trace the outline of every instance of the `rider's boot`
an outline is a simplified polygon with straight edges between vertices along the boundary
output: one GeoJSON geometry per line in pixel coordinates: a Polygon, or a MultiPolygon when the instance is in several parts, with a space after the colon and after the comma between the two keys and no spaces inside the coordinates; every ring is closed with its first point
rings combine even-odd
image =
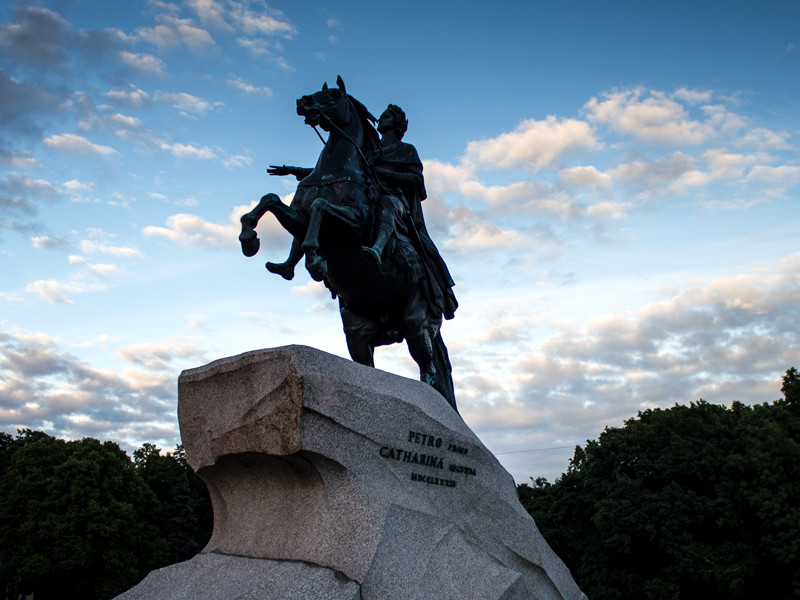
{"type": "Polygon", "coordinates": [[[370,247],[368,246],[364,246],[360,249],[363,252],[379,266],[381,265],[382,254],[391,234],[393,230],[391,225],[382,225],[379,230],[374,244],[370,247]]]}

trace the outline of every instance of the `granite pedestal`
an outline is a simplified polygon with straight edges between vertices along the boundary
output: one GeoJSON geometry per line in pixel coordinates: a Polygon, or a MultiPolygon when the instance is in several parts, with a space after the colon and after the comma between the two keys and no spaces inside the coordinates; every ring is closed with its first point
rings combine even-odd
{"type": "Polygon", "coordinates": [[[178,415],[187,461],[208,485],[214,509],[214,532],[206,548],[192,560],[155,571],[119,600],[240,599],[287,600],[577,600],[585,598],[560,559],[551,550],[518,500],[513,479],[440,395],[430,387],[301,345],[245,353],[183,372],[180,377],[178,415]]]}

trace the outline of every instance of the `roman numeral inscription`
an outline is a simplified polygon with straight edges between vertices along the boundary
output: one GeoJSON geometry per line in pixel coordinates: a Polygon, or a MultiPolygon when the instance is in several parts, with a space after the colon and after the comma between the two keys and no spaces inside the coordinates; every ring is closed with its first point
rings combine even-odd
{"type": "Polygon", "coordinates": [[[469,453],[469,448],[455,443],[447,442],[441,437],[417,431],[409,431],[402,447],[386,445],[380,447],[379,452],[380,456],[388,460],[424,468],[427,473],[419,472],[423,469],[410,471],[411,480],[433,485],[452,488],[457,487],[458,481],[446,477],[445,473],[451,477],[456,475],[471,476],[477,476],[475,468],[467,465],[451,462],[452,454],[459,455],[457,460],[462,461],[469,453]]]}

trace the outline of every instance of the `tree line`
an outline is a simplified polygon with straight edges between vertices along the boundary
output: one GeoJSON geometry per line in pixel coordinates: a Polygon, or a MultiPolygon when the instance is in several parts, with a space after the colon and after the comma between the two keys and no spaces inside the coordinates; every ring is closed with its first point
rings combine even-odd
{"type": "Polygon", "coordinates": [[[16,436],[0,432],[0,587],[4,598],[15,599],[34,593],[35,600],[68,599],[106,600],[137,584],[150,570],[190,558],[204,546],[210,537],[213,519],[209,496],[204,483],[188,468],[182,446],[165,453],[149,442],[135,451],[132,458],[115,443],[88,438],[77,441],[64,441],[42,432],[26,429],[18,431],[16,436]]]}
{"type": "Polygon", "coordinates": [[[606,428],[599,437],[576,449],[567,471],[551,484],[541,477],[517,487],[521,502],[533,517],[546,540],[567,565],[581,588],[591,600],[654,600],[800,598],[800,373],[792,366],[783,378],[783,399],[751,407],[735,401],[729,408],[704,402],[643,411],[619,428],[606,428]]]}

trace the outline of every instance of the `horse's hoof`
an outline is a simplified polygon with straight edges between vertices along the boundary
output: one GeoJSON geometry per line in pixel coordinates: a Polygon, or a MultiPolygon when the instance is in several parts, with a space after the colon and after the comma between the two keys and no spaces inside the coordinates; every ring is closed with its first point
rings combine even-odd
{"type": "Polygon", "coordinates": [[[324,260],[318,257],[313,260],[307,260],[306,267],[313,280],[320,282],[326,278],[327,274],[327,266],[324,260]]]}
{"type": "Polygon", "coordinates": [[[425,383],[431,386],[435,387],[435,381],[436,377],[435,372],[429,372],[421,374],[420,380],[425,383]]]}
{"type": "Polygon", "coordinates": [[[267,262],[265,266],[266,266],[267,270],[282,277],[287,280],[292,280],[294,276],[294,268],[290,265],[283,263],[277,263],[267,262]]]}
{"type": "Polygon", "coordinates": [[[377,250],[371,247],[363,246],[361,249],[362,253],[366,254],[372,262],[374,262],[377,266],[381,266],[381,257],[377,250]]]}
{"type": "Polygon", "coordinates": [[[239,240],[241,245],[242,251],[245,256],[250,257],[254,256],[259,251],[260,245],[260,241],[256,233],[253,229],[246,229],[244,227],[242,232],[239,236],[239,240]]]}

